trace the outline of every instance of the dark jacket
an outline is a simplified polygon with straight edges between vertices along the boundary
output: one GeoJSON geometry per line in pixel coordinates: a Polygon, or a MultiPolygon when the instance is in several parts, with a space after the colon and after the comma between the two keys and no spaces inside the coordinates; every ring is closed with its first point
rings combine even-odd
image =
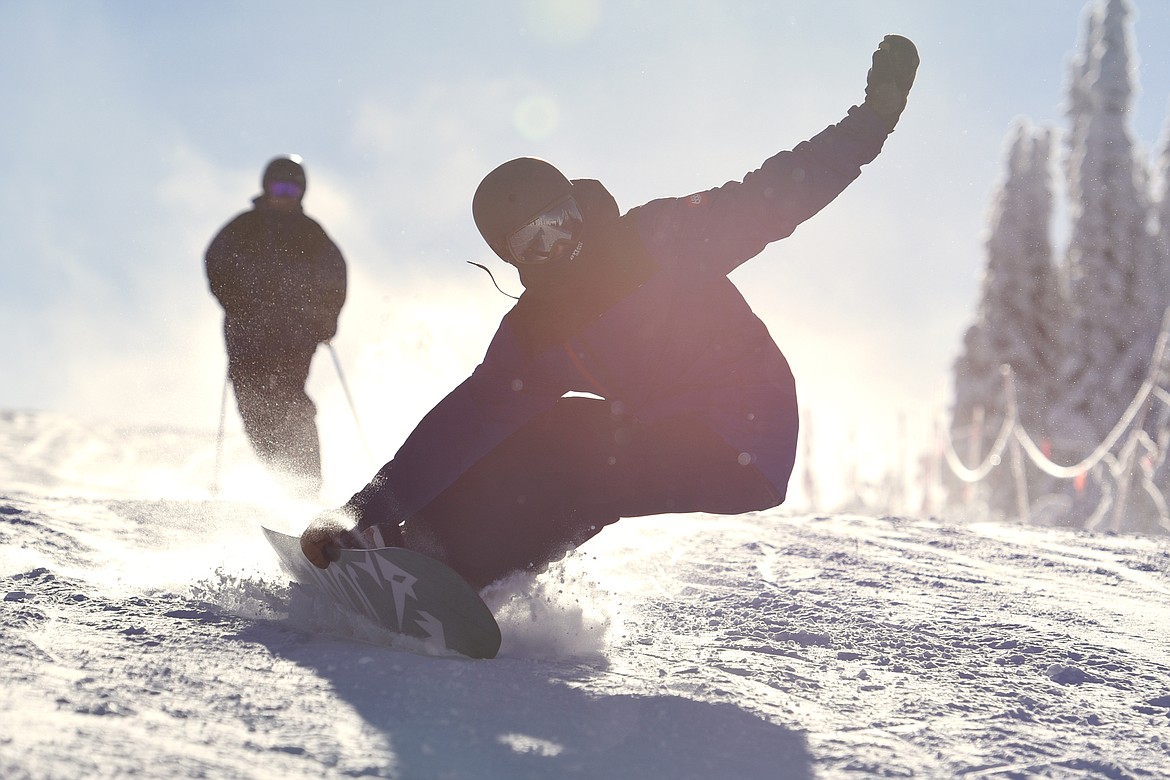
{"type": "Polygon", "coordinates": [[[695,415],[740,452],[740,462],[756,466],[783,498],[794,463],[798,416],[793,376],[782,353],[726,274],[829,204],[880,151],[890,127],[867,107],[854,107],[844,120],[789,151],[778,153],[741,181],[684,197],[655,200],[619,216],[612,197],[597,182],[574,181],[573,193],[586,216],[582,255],[556,270],[526,269],[525,292],[500,325],[478,369],[423,418],[393,459],[350,504],[359,511],[359,526],[405,519],[426,505],[504,439],[571,390],[605,397],[643,422],[681,414],[695,415]]]}
{"type": "Polygon", "coordinates": [[[293,351],[313,350],[317,344],[331,338],[336,332],[338,317],[346,296],[346,267],[341,252],[317,222],[298,209],[287,211],[271,207],[264,195],[254,199],[254,208],[235,217],[215,236],[206,253],[205,268],[211,290],[224,309],[225,338],[229,355],[257,359],[293,351]]]}

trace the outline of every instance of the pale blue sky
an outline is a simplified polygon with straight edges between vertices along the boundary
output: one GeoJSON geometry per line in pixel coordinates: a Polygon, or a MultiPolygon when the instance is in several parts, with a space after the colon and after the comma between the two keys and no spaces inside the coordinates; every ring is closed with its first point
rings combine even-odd
{"type": "MultiPolygon", "coordinates": [[[[1079,42],[1086,2],[1071,0],[728,2],[574,0],[471,2],[0,2],[0,315],[6,327],[0,346],[0,410],[38,408],[84,415],[215,428],[224,368],[217,309],[202,276],[202,250],[221,224],[250,204],[264,163],[276,153],[300,152],[310,172],[306,210],[323,223],[349,259],[353,287],[336,342],[378,458],[390,456],[419,415],[475,366],[507,302],[467,260],[490,262],[505,288],[516,289],[515,276],[484,247],[470,218],[470,198],[480,178],[498,163],[521,154],[547,157],[571,176],[602,179],[625,209],[658,196],[681,195],[741,177],[767,157],[816,133],[862,99],[871,51],[886,32],[905,34],[919,45],[923,66],[902,123],[882,155],[836,203],[734,276],[793,363],[805,408],[811,410],[822,474],[891,449],[899,411],[921,435],[949,403],[949,370],[977,300],[986,215],[1002,171],[1005,140],[1020,115],[1061,129],[1068,63],[1079,42]]],[[[1138,0],[1135,28],[1141,90],[1133,122],[1138,141],[1152,151],[1163,133],[1170,94],[1170,4],[1138,0]]],[[[312,379],[336,481],[365,482],[368,468],[352,466],[352,424],[327,357],[320,356],[312,379]]]]}

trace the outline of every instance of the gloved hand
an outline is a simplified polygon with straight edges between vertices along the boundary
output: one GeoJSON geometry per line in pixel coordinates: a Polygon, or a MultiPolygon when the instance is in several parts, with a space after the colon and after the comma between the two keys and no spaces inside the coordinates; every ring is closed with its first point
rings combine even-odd
{"type": "Polygon", "coordinates": [[[356,535],[354,529],[357,519],[346,507],[326,512],[314,519],[301,535],[300,540],[302,552],[313,565],[322,569],[327,568],[330,562],[338,559],[340,549],[344,547],[365,546],[354,543],[356,535]]]}
{"type": "Polygon", "coordinates": [[[301,535],[300,541],[303,554],[316,567],[326,569],[331,562],[338,561],[341,549],[371,549],[403,545],[402,532],[398,525],[390,524],[375,524],[363,530],[356,530],[357,514],[353,507],[347,505],[318,516],[301,535]]]}
{"type": "Polygon", "coordinates": [[[913,84],[920,60],[915,45],[907,38],[896,35],[886,35],[873,55],[871,68],[868,72],[865,103],[880,116],[888,121],[891,129],[895,126],[906,104],[908,94],[913,84]]]}
{"type": "Polygon", "coordinates": [[[336,335],[338,322],[337,318],[330,318],[318,321],[316,329],[317,337],[317,342],[321,344],[328,344],[336,335]]]}

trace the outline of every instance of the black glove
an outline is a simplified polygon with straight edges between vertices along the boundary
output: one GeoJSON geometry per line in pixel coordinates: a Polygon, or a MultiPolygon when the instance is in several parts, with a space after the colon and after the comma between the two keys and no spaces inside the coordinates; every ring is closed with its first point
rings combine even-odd
{"type": "Polygon", "coordinates": [[[303,553],[314,566],[325,570],[331,561],[336,561],[341,547],[361,547],[365,545],[355,543],[356,532],[353,527],[356,521],[354,515],[343,508],[330,511],[316,517],[301,535],[300,542],[303,553]]]}
{"type": "Polygon", "coordinates": [[[886,119],[892,129],[896,124],[906,104],[908,94],[913,84],[920,60],[915,45],[907,38],[896,35],[886,35],[873,55],[872,65],[868,73],[865,103],[880,116],[886,119]]]}
{"type": "Polygon", "coordinates": [[[318,318],[315,324],[315,329],[317,337],[317,343],[328,343],[334,338],[337,332],[338,317],[326,317],[324,318],[318,318]]]}

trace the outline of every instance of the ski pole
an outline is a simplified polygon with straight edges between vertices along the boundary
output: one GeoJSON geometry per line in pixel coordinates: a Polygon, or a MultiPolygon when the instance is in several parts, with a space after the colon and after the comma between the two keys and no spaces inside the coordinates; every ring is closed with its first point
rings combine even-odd
{"type": "Polygon", "coordinates": [[[221,404],[215,454],[213,481],[211,487],[211,496],[217,496],[220,488],[221,462],[225,429],[226,410],[229,384],[229,375],[225,373],[221,399],[221,404]]]}
{"type": "Polygon", "coordinates": [[[344,375],[337,352],[331,342],[325,342],[329,350],[343,391],[353,416],[358,433],[368,458],[372,463],[374,459],[367,440],[364,429],[360,421],[355,404],[344,375]]]}

